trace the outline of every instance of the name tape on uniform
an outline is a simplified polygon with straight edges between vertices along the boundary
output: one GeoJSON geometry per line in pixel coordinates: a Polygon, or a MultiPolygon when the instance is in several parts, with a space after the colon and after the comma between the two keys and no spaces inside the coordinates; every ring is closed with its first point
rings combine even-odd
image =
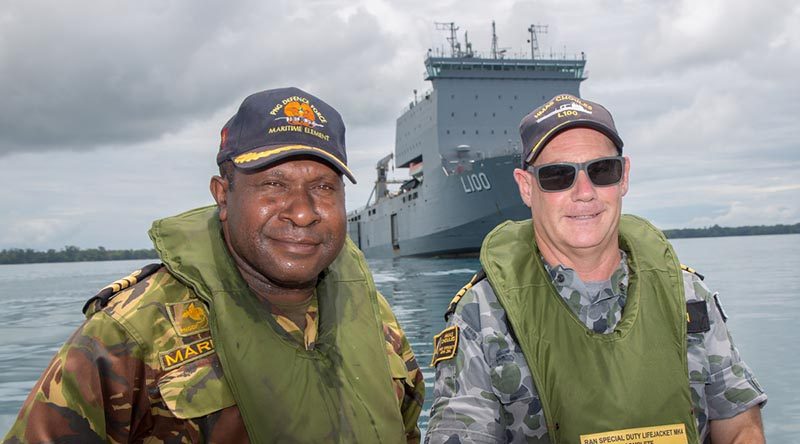
{"type": "Polygon", "coordinates": [[[160,353],[159,357],[162,368],[165,371],[172,369],[196,360],[214,353],[213,339],[207,338],[177,347],[169,351],[160,353]]]}

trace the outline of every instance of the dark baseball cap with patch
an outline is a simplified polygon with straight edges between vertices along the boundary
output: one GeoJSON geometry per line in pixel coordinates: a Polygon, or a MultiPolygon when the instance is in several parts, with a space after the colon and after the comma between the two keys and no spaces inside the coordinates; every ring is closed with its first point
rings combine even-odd
{"type": "Polygon", "coordinates": [[[614,143],[619,153],[622,154],[623,141],[618,134],[612,117],[608,110],[599,104],[567,94],[559,94],[540,106],[523,118],[520,124],[520,131],[523,147],[522,166],[530,165],[553,138],[561,132],[572,128],[581,127],[593,129],[602,133],[614,143]]]}
{"type": "Polygon", "coordinates": [[[259,91],[247,97],[242,103],[236,114],[226,123],[221,132],[220,148],[217,157],[217,165],[230,159],[236,168],[246,170],[261,169],[285,158],[301,155],[315,156],[324,160],[355,183],[355,179],[347,164],[345,141],[345,126],[339,113],[332,107],[320,99],[295,87],[259,91]]]}

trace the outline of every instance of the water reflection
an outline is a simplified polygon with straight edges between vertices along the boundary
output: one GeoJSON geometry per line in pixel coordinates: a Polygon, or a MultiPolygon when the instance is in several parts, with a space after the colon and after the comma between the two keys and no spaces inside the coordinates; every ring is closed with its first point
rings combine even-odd
{"type": "Polygon", "coordinates": [[[425,402],[420,420],[420,426],[423,430],[427,427],[429,410],[432,400],[434,376],[434,369],[429,366],[432,355],[432,338],[444,328],[444,313],[453,296],[472,276],[479,268],[478,258],[464,259],[440,259],[400,258],[369,260],[377,288],[389,301],[398,320],[404,330],[422,368],[426,386],[425,402]]]}

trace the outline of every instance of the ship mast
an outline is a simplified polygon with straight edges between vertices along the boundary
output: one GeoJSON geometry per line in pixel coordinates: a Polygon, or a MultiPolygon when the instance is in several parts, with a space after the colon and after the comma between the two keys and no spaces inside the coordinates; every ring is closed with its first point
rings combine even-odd
{"type": "Polygon", "coordinates": [[[547,34],[547,25],[537,25],[531,24],[527,29],[530,34],[530,38],[528,41],[531,45],[531,59],[535,61],[537,53],[539,53],[539,47],[538,42],[537,33],[547,34]]]}
{"type": "Polygon", "coordinates": [[[450,35],[446,40],[450,43],[451,49],[451,57],[457,58],[461,56],[461,51],[460,44],[457,37],[456,33],[460,28],[456,26],[454,22],[435,22],[436,30],[442,30],[449,31],[450,35]]]}
{"type": "Polygon", "coordinates": [[[506,52],[506,49],[498,48],[498,40],[496,32],[496,27],[494,19],[492,22],[492,37],[491,50],[490,54],[492,59],[503,59],[506,52]]]}

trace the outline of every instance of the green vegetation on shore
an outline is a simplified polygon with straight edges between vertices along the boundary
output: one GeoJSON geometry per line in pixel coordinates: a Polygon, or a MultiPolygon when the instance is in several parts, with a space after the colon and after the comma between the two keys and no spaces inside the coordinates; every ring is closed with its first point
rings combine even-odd
{"type": "MultiPolygon", "coordinates": [[[[159,259],[155,249],[108,250],[103,247],[88,249],[81,249],[75,246],[67,246],[60,250],[36,251],[32,249],[6,249],[0,250],[0,264],[52,263],[57,262],[105,261],[116,260],[147,259],[159,259]]],[[[716,225],[704,228],[689,228],[664,230],[665,235],[670,239],[685,238],[739,236],[784,234],[795,234],[800,233],[800,223],[789,225],[722,227],[716,225]]]]}
{"type": "Polygon", "coordinates": [[[61,262],[100,261],[120,260],[143,259],[157,259],[158,255],[154,249],[122,250],[107,250],[103,247],[88,249],[81,249],[75,246],[67,246],[58,251],[51,249],[44,251],[37,251],[30,249],[6,249],[0,250],[0,264],[48,263],[61,262]]]}
{"type": "Polygon", "coordinates": [[[800,223],[790,225],[782,225],[782,224],[767,226],[762,225],[756,226],[726,227],[720,227],[719,225],[703,228],[693,228],[673,229],[663,230],[664,234],[670,239],[683,238],[714,237],[739,236],[766,235],[783,234],[795,234],[800,233],[800,223]]]}

